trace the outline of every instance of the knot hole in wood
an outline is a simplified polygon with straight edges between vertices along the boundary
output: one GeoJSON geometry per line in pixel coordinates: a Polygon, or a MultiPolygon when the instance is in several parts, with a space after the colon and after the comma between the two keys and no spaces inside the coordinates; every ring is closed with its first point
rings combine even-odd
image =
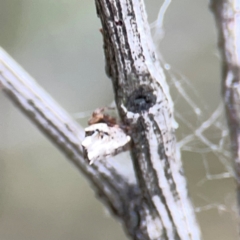
{"type": "Polygon", "coordinates": [[[153,92],[153,89],[146,85],[143,85],[136,89],[129,95],[126,106],[128,111],[135,113],[141,113],[148,110],[150,108],[156,103],[156,96],[153,92]]]}

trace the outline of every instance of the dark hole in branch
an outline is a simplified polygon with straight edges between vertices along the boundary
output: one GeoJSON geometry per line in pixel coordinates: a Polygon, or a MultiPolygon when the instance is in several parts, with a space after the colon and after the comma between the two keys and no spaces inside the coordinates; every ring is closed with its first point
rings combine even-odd
{"type": "Polygon", "coordinates": [[[129,96],[127,104],[127,109],[132,112],[136,113],[140,113],[144,111],[146,111],[153,106],[156,102],[156,97],[153,93],[152,89],[151,89],[147,86],[141,86],[140,88],[132,92],[133,93],[129,96]]]}

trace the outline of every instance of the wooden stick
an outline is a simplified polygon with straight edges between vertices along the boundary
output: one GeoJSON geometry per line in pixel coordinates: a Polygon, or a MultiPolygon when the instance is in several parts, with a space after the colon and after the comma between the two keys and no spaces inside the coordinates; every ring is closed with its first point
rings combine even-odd
{"type": "Polygon", "coordinates": [[[83,136],[83,131],[65,111],[58,106],[55,101],[3,50],[0,50],[0,83],[5,93],[27,117],[33,121],[46,136],[75,164],[78,169],[84,173],[100,198],[117,218],[121,221],[127,233],[132,239],[143,240],[153,240],[157,239],[166,240],[200,240],[200,234],[192,205],[189,199],[179,151],[176,147],[175,132],[176,124],[173,115],[173,106],[164,74],[157,57],[150,33],[143,1],[139,0],[96,0],[97,11],[103,26],[102,30],[106,60],[106,72],[113,82],[116,104],[123,122],[129,127],[133,145],[131,151],[135,174],[135,182],[129,181],[130,177],[123,174],[113,160],[96,161],[91,166],[83,158],[81,143],[83,136]]]}
{"type": "Polygon", "coordinates": [[[112,80],[113,86],[115,93],[115,100],[121,117],[123,121],[131,130],[131,134],[133,145],[131,153],[134,166],[138,182],[141,190],[143,211],[140,215],[140,220],[139,227],[145,230],[145,234],[150,239],[200,239],[200,235],[198,227],[196,223],[193,208],[188,198],[186,182],[183,172],[179,151],[176,147],[175,131],[176,125],[173,115],[173,106],[163,70],[159,63],[150,32],[144,5],[143,1],[139,0],[95,0],[97,8],[97,12],[101,20],[105,54],[106,60],[106,70],[107,74],[112,80]]]}
{"type": "Polygon", "coordinates": [[[237,190],[239,225],[240,230],[240,23],[239,16],[240,2],[236,0],[210,0],[210,7],[213,13],[215,18],[218,31],[218,42],[219,50],[221,54],[222,66],[222,92],[224,100],[226,115],[228,123],[230,133],[232,152],[232,156],[234,167],[237,186],[237,190]]]}

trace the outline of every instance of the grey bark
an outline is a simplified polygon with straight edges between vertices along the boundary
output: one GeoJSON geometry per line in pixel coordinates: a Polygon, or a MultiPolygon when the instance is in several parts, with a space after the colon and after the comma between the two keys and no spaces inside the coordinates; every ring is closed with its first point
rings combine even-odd
{"type": "Polygon", "coordinates": [[[81,143],[83,136],[83,131],[64,110],[59,107],[50,96],[46,94],[28,74],[20,67],[1,49],[0,53],[0,82],[6,94],[39,128],[76,166],[90,181],[98,196],[120,221],[131,239],[144,240],[153,240],[157,239],[166,240],[200,240],[200,232],[196,222],[193,207],[189,199],[179,151],[176,146],[175,131],[176,125],[173,115],[173,106],[162,67],[160,66],[152,40],[143,1],[139,0],[96,0],[97,13],[101,20],[106,62],[106,72],[112,81],[118,110],[124,124],[130,128],[129,133],[132,139],[131,155],[135,173],[136,183],[130,183],[128,177],[121,173],[113,161],[104,160],[97,162],[90,166],[83,158],[81,143]]]}
{"type": "Polygon", "coordinates": [[[221,54],[222,66],[222,92],[225,106],[226,116],[228,124],[230,135],[232,151],[232,158],[235,172],[235,176],[237,188],[238,212],[239,222],[240,224],[240,19],[239,15],[240,5],[240,1],[234,0],[210,0],[210,7],[213,13],[215,18],[218,31],[218,44],[219,50],[221,54]]]}

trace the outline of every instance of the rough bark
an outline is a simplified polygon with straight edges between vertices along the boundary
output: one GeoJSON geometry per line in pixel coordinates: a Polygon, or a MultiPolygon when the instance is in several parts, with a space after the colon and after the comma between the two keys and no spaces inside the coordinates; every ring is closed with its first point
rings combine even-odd
{"type": "Polygon", "coordinates": [[[173,115],[173,106],[168,87],[165,80],[164,72],[158,61],[157,56],[152,40],[143,1],[138,1],[124,0],[120,1],[108,0],[96,0],[97,12],[101,20],[105,54],[106,60],[106,72],[112,81],[115,94],[115,100],[121,117],[124,123],[130,128],[133,145],[131,153],[134,166],[137,178],[142,194],[142,206],[144,206],[144,211],[140,216],[140,227],[146,231],[146,235],[151,236],[150,239],[199,239],[199,232],[196,225],[193,209],[188,199],[185,179],[178,149],[176,147],[175,130],[176,124],[173,115]],[[154,228],[154,237],[150,235],[149,227],[154,228]]]}
{"type": "Polygon", "coordinates": [[[239,13],[240,7],[240,1],[236,0],[210,0],[210,7],[213,13],[215,18],[218,31],[218,44],[219,50],[221,54],[222,66],[222,92],[224,101],[227,120],[230,133],[232,152],[232,156],[235,173],[237,187],[237,191],[238,207],[239,211],[238,216],[240,216],[240,17],[239,13]]]}
{"type": "Polygon", "coordinates": [[[122,223],[127,233],[131,239],[142,240],[153,240],[157,239],[166,240],[200,240],[200,234],[192,205],[189,199],[179,151],[176,147],[175,130],[176,125],[173,115],[173,106],[163,71],[159,63],[152,40],[147,20],[144,4],[142,0],[96,0],[97,13],[101,20],[106,62],[106,72],[113,82],[116,104],[123,122],[129,127],[132,140],[131,154],[135,172],[136,182],[132,183],[118,168],[114,161],[105,160],[96,162],[90,166],[83,158],[81,143],[83,136],[83,131],[64,110],[59,107],[50,96],[46,94],[28,74],[20,67],[1,49],[0,54],[0,84],[7,95],[39,128],[85,175],[91,183],[99,197],[111,211],[122,223]]]}

